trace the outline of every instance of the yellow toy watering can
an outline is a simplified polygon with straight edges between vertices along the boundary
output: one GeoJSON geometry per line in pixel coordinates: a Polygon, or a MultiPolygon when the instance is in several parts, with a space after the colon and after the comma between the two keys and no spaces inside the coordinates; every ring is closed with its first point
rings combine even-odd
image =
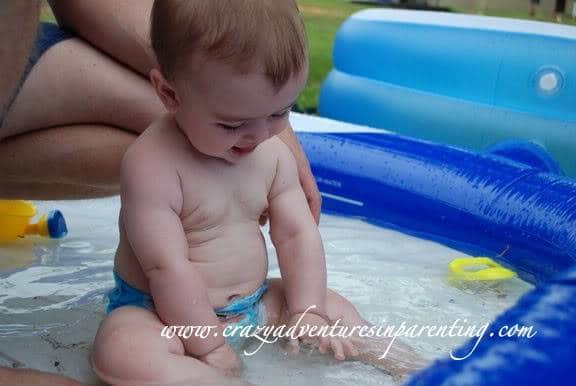
{"type": "Polygon", "coordinates": [[[500,281],[510,279],[515,277],[518,275],[513,271],[505,268],[488,257],[468,257],[464,258],[458,258],[449,263],[449,269],[450,273],[449,280],[451,284],[466,282],[475,282],[500,281]]]}
{"type": "Polygon", "coordinates": [[[36,207],[29,201],[19,200],[0,200],[0,243],[12,241],[30,235],[38,235],[55,239],[64,237],[68,232],[65,220],[62,214],[59,210],[54,210],[47,215],[43,215],[37,223],[31,223],[32,218],[36,215],[37,211],[36,207]]]}

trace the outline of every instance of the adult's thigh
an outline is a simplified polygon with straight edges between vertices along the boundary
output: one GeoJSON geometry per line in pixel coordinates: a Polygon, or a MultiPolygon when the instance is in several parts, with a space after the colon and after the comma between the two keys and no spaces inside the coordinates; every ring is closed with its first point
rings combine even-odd
{"type": "Polygon", "coordinates": [[[81,124],[102,124],[138,133],[143,131],[151,121],[163,113],[164,109],[148,81],[81,40],[73,38],[61,42],[50,48],[37,62],[28,76],[6,117],[0,132],[0,139],[44,128],[81,124]]]}

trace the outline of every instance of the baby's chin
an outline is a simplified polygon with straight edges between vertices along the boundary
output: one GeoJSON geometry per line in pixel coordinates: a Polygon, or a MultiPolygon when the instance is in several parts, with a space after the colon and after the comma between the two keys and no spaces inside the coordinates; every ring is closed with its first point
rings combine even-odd
{"type": "Polygon", "coordinates": [[[205,157],[216,160],[221,160],[233,164],[237,163],[239,160],[231,150],[231,148],[221,153],[217,153],[206,150],[196,146],[192,145],[196,152],[202,156],[205,157]]]}
{"type": "Polygon", "coordinates": [[[238,163],[240,162],[242,158],[231,149],[230,149],[223,154],[217,155],[211,155],[205,154],[208,156],[217,159],[219,159],[233,165],[238,163]]]}
{"type": "Polygon", "coordinates": [[[252,149],[244,149],[233,147],[223,153],[219,154],[215,154],[197,149],[196,150],[200,153],[207,157],[218,159],[225,161],[231,164],[237,164],[243,159],[251,155],[257,147],[255,147],[252,149]]]}

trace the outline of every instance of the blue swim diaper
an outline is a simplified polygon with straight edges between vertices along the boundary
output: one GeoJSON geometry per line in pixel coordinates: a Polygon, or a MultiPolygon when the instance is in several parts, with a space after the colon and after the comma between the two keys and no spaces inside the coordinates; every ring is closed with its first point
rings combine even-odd
{"type": "MultiPolygon", "coordinates": [[[[255,326],[264,326],[266,322],[266,311],[262,298],[269,285],[266,279],[261,286],[251,294],[235,300],[228,305],[214,310],[217,316],[224,319],[234,317],[243,314],[244,318],[228,326],[224,333],[235,333],[225,337],[228,344],[234,347],[240,347],[246,339],[240,334],[243,330],[248,332],[247,326],[251,327],[250,335],[253,335],[255,326]]],[[[109,302],[105,313],[109,314],[116,309],[123,306],[134,306],[144,308],[155,312],[153,300],[150,294],[144,292],[132,286],[125,281],[114,271],[115,286],[107,295],[109,302]]]]}

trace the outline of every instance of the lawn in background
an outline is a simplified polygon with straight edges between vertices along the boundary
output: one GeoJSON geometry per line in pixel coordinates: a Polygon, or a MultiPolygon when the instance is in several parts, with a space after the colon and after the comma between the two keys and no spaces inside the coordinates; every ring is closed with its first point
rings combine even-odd
{"type": "Polygon", "coordinates": [[[368,7],[350,3],[344,0],[298,0],[299,6],[304,18],[309,40],[310,64],[308,82],[298,101],[298,109],[312,113],[316,111],[321,86],[328,73],[332,67],[332,53],[335,35],[340,25],[352,14],[360,10],[368,7]]]}

